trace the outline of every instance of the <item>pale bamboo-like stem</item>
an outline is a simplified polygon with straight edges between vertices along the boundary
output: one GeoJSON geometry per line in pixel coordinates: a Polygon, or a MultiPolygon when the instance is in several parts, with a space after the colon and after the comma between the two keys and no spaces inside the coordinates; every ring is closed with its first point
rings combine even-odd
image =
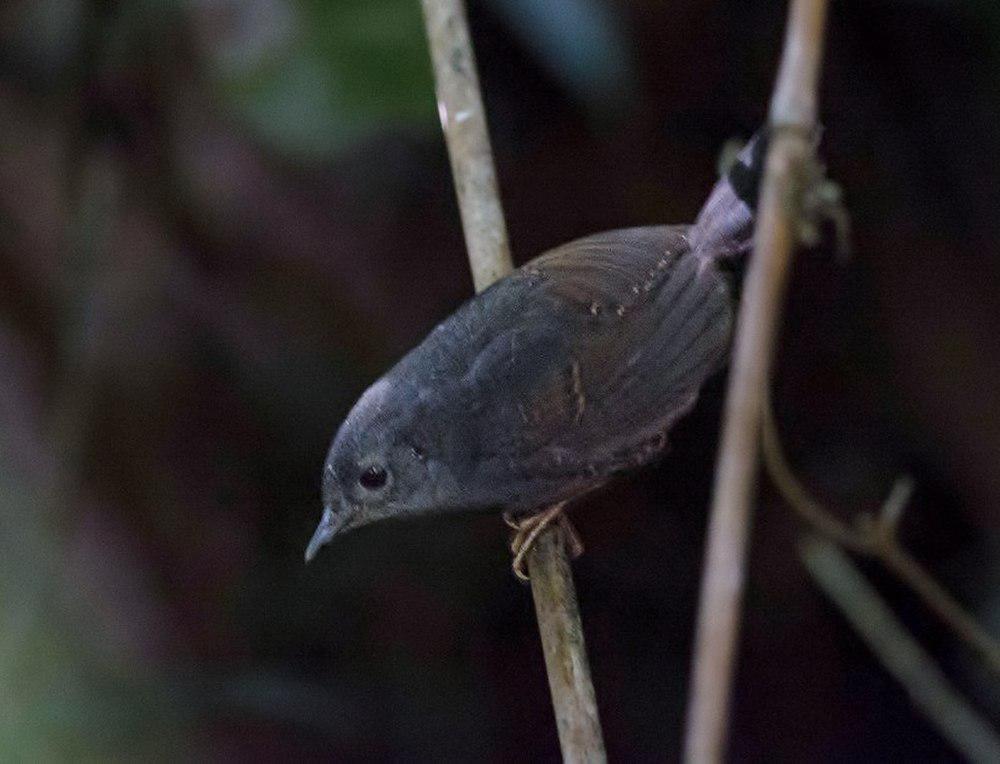
{"type": "Polygon", "coordinates": [[[606,762],[606,756],[586,651],[574,584],[561,526],[557,524],[542,532],[529,551],[528,558],[531,585],[563,757],[566,762],[606,762]]]}
{"type": "Polygon", "coordinates": [[[449,155],[475,290],[479,292],[512,271],[513,267],[505,221],[500,200],[475,61],[462,0],[422,0],[423,9],[434,73],[438,111],[449,155]]]}
{"type": "Polygon", "coordinates": [[[752,505],[757,477],[764,388],[769,378],[774,343],[784,289],[796,242],[795,225],[804,170],[813,158],[813,135],[816,123],[817,88],[827,10],[827,0],[792,0],[782,58],[770,111],[771,141],[765,164],[753,250],[737,322],[734,357],[730,378],[710,518],[696,632],[685,744],[686,762],[720,762],[725,752],[730,697],[743,594],[752,505]]]}
{"type": "MultiPolygon", "coordinates": [[[[470,37],[462,0],[422,0],[435,78],[438,110],[448,149],[475,289],[478,293],[513,269],[470,37]]],[[[569,762],[604,762],[606,758],[572,575],[561,529],[557,524],[543,530],[526,556],[563,758],[569,762]]]]}
{"type": "Polygon", "coordinates": [[[937,665],[896,618],[871,585],[837,546],[828,541],[812,538],[801,545],[800,554],[806,567],[816,582],[837,606],[883,665],[906,689],[914,704],[956,749],[972,762],[1000,762],[1000,737],[985,718],[980,714],[956,691],[937,665]]]}

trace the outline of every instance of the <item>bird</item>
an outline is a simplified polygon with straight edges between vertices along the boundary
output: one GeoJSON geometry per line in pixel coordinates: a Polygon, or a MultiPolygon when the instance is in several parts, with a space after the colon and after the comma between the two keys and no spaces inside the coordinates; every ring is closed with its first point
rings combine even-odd
{"type": "Polygon", "coordinates": [[[616,475],[652,462],[664,451],[669,428],[694,407],[703,384],[726,365],[734,321],[738,265],[750,248],[757,188],[767,142],[766,131],[758,131],[725,169],[693,224],[625,228],[579,238],[536,257],[463,304],[362,394],[332,439],[322,472],[323,515],[305,551],[306,562],[335,537],[377,521],[438,513],[499,511],[521,530],[514,549],[523,557],[525,545],[571,501],[605,484],[616,475]]]}

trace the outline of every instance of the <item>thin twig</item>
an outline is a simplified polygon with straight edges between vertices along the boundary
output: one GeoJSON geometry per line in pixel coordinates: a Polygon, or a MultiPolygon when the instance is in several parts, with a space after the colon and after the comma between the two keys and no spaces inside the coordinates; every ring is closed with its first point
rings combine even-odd
{"type": "Polygon", "coordinates": [[[813,157],[813,135],[816,123],[817,88],[827,8],[827,0],[793,0],[780,68],[770,111],[771,140],[766,162],[752,257],[739,315],[710,520],[698,618],[684,757],[688,762],[718,762],[724,754],[729,712],[728,708],[743,591],[752,499],[756,480],[763,391],[769,372],[781,300],[795,244],[795,224],[804,170],[813,157]]]}
{"type": "Polygon", "coordinates": [[[907,551],[894,542],[879,551],[878,556],[885,566],[919,595],[922,600],[959,638],[977,651],[988,668],[1000,676],[1000,644],[971,616],[961,606],[907,551]]]}
{"type": "Polygon", "coordinates": [[[434,72],[439,116],[447,145],[475,289],[478,293],[514,269],[500,200],[475,61],[462,0],[422,0],[423,8],[434,72]]]}
{"type": "Polygon", "coordinates": [[[785,457],[778,434],[768,387],[765,385],[762,425],[762,453],[764,462],[772,481],[792,508],[796,510],[805,520],[822,533],[850,550],[861,553],[868,553],[868,545],[859,535],[856,530],[828,512],[819,502],[814,499],[798,479],[785,457]]]}
{"type": "Polygon", "coordinates": [[[814,579],[841,611],[886,669],[905,687],[914,703],[956,749],[972,762],[1000,762],[1000,738],[990,725],[951,685],[939,668],[894,616],[871,585],[837,546],[827,541],[815,538],[803,543],[800,549],[801,558],[814,579]]]}
{"type": "MultiPolygon", "coordinates": [[[[450,158],[475,288],[479,292],[512,270],[512,262],[499,195],[471,42],[461,0],[422,0],[434,71],[439,112],[450,158]]],[[[572,762],[604,762],[606,758],[572,576],[561,528],[556,524],[541,533],[528,553],[528,565],[563,759],[572,762]]]]}
{"type": "Polygon", "coordinates": [[[566,762],[605,762],[606,758],[593,685],[591,679],[574,584],[566,551],[563,526],[556,525],[541,534],[531,547],[528,556],[530,579],[563,757],[566,762]]]}
{"type": "Polygon", "coordinates": [[[912,492],[912,482],[908,477],[897,481],[877,517],[865,516],[865,521],[853,527],[836,518],[813,497],[794,474],[783,451],[777,429],[769,394],[765,392],[762,439],[763,458],[771,479],[790,506],[814,528],[851,551],[878,559],[889,570],[920,597],[924,604],[950,628],[959,640],[967,644],[978,653],[990,670],[1000,675],[1000,643],[973,618],[899,542],[896,530],[906,504],[912,492]]]}

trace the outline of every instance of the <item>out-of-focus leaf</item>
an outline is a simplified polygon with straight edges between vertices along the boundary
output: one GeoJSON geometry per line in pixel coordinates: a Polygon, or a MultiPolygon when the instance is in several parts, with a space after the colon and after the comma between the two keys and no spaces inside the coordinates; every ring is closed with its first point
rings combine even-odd
{"type": "Polygon", "coordinates": [[[490,0],[490,4],[542,64],[577,98],[595,111],[605,111],[629,100],[636,80],[632,59],[633,45],[620,12],[605,0],[490,0]]]}
{"type": "Polygon", "coordinates": [[[202,33],[202,42],[214,67],[215,82],[236,113],[256,132],[283,152],[312,159],[330,156],[356,143],[371,132],[402,123],[424,122],[429,128],[434,124],[433,87],[419,6],[414,0],[298,0],[294,3],[260,0],[240,5],[203,0],[196,5],[201,15],[225,5],[227,24],[219,35],[202,33]]]}
{"type": "Polygon", "coordinates": [[[17,0],[6,4],[0,10],[0,45],[8,62],[13,62],[31,75],[50,85],[72,62],[78,51],[83,20],[83,3],[79,0],[17,0]]]}
{"type": "MultiPolygon", "coordinates": [[[[59,571],[66,551],[51,523],[53,492],[6,479],[0,483],[0,506],[4,507],[0,549],[0,599],[4,604],[0,620],[0,761],[27,761],[102,760],[127,750],[140,757],[154,754],[165,741],[181,748],[183,722],[164,696],[154,674],[141,664],[109,660],[94,643],[99,617],[92,622],[65,604],[82,595],[76,591],[68,591],[59,571]]],[[[7,444],[0,442],[1,459],[7,444]]],[[[94,615],[102,610],[91,603],[94,615]]]]}

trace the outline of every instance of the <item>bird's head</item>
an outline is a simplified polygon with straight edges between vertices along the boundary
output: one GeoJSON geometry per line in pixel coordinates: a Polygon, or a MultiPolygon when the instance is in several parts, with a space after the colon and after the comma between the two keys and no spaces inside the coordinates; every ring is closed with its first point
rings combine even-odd
{"type": "Polygon", "coordinates": [[[419,412],[423,409],[421,397],[411,386],[387,376],[368,389],[353,408],[335,436],[325,463],[322,478],[323,516],[305,552],[307,562],[337,535],[384,518],[407,516],[433,510],[439,504],[443,486],[454,486],[450,474],[431,453],[433,444],[418,432],[419,412]]]}

